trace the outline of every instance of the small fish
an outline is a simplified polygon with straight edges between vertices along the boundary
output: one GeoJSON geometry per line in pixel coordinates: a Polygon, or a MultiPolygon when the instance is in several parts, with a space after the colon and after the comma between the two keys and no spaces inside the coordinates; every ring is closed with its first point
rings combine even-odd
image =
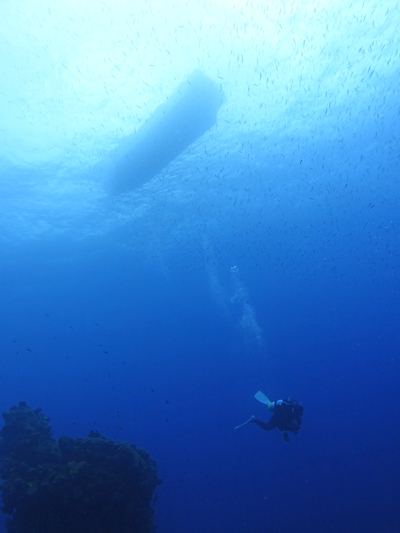
{"type": "Polygon", "coordinates": [[[286,442],[289,442],[289,437],[286,431],[284,432],[283,433],[283,437],[286,442]]]}

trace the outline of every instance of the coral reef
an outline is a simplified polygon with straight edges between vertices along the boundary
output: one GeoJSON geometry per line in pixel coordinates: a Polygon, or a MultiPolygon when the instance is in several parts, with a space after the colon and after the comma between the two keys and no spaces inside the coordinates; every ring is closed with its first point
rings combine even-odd
{"type": "Polygon", "coordinates": [[[63,435],[57,442],[53,439],[48,417],[44,416],[39,408],[33,410],[21,401],[18,406],[2,413],[5,422],[0,434],[0,489],[2,493],[2,512],[12,516],[7,521],[7,533],[147,533],[156,531],[152,521],[153,511],[150,504],[157,484],[161,483],[157,477],[156,465],[145,450],[139,449],[128,442],[120,443],[108,439],[96,432],[90,432],[87,438],[73,439],[63,435]]]}

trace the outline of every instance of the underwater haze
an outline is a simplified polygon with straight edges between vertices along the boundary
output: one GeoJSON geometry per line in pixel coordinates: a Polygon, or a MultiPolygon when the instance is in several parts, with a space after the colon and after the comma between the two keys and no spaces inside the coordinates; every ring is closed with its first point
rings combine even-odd
{"type": "MultiPolygon", "coordinates": [[[[115,441],[128,441],[148,451],[162,480],[153,498],[154,521],[160,533],[324,533],[328,532],[393,533],[400,531],[400,325],[400,5],[398,1],[352,0],[198,0],[0,0],[0,158],[0,316],[0,407],[2,412],[22,401],[48,415],[55,436],[85,437],[92,429],[115,441]],[[201,112],[174,116],[163,131],[165,159],[151,149],[160,137],[156,130],[139,145],[156,171],[138,176],[140,164],[131,164],[132,179],[123,191],[114,186],[122,149],[189,86],[195,71],[218,95],[214,114],[204,127],[201,112]],[[265,432],[253,423],[234,430],[252,415],[267,422],[272,414],[253,397],[259,389],[272,400],[294,398],[305,408],[301,430],[286,443],[280,431],[265,432]],[[196,133],[176,145],[174,134],[190,126],[196,133]]],[[[202,86],[199,99],[208,101],[202,86]]]]}

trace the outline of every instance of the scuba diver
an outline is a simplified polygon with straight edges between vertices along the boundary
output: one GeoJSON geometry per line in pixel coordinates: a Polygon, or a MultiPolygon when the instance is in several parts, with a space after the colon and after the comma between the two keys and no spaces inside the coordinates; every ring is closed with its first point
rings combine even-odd
{"type": "Polygon", "coordinates": [[[255,394],[255,398],[262,403],[266,404],[273,415],[267,423],[256,419],[254,415],[250,417],[250,419],[235,428],[236,429],[253,422],[266,431],[270,431],[276,428],[283,432],[283,437],[286,442],[290,442],[287,431],[297,434],[301,427],[303,412],[303,407],[290,398],[286,400],[278,400],[272,403],[263,392],[259,391],[255,394]]]}

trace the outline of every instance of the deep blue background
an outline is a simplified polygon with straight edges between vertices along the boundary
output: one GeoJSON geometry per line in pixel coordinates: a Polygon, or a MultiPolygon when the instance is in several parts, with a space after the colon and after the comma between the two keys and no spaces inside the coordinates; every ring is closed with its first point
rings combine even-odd
{"type": "Polygon", "coordinates": [[[396,531],[400,509],[398,447],[400,441],[399,404],[398,206],[396,197],[377,204],[372,218],[368,198],[356,197],[347,207],[331,202],[335,217],[312,211],[306,216],[298,213],[286,230],[276,223],[270,228],[262,227],[252,246],[245,233],[247,227],[256,228],[263,219],[239,209],[233,226],[226,226],[224,238],[211,241],[219,257],[210,263],[198,243],[181,234],[182,251],[170,251],[165,263],[168,274],[149,264],[141,264],[140,254],[106,238],[94,238],[82,245],[59,239],[14,251],[2,265],[1,406],[4,410],[23,399],[32,407],[40,406],[51,419],[55,435],[83,436],[93,428],[111,438],[130,441],[147,449],[157,462],[162,483],[158,490],[155,518],[161,532],[201,531],[396,531]],[[252,397],[260,388],[272,399],[291,396],[302,402],[305,410],[302,430],[286,444],[279,433],[265,433],[255,426],[232,430],[252,414],[268,419],[268,411],[252,397]],[[251,306],[263,335],[261,345],[240,323],[244,302],[251,306]],[[225,307],[218,304],[209,287],[210,267],[225,297],[225,307]],[[375,238],[366,233],[364,220],[377,232],[375,238]],[[238,273],[233,277],[231,267],[236,265],[238,273]],[[240,252],[228,252],[234,244],[240,252]]]}

